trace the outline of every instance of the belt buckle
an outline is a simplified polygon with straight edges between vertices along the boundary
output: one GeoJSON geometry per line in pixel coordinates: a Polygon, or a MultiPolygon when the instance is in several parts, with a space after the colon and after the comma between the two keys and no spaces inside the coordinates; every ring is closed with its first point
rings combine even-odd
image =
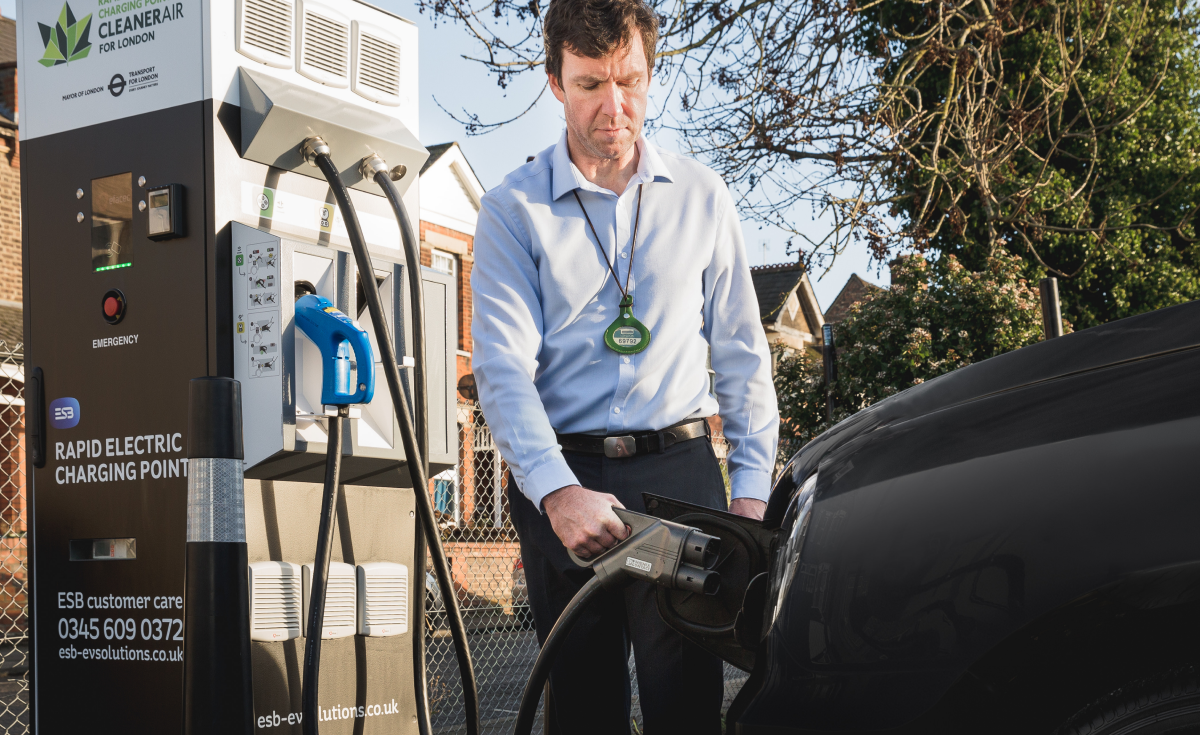
{"type": "Polygon", "coordinates": [[[616,436],[606,437],[604,441],[604,453],[606,457],[613,458],[620,458],[632,456],[636,453],[636,441],[634,437],[630,435],[624,435],[622,436],[616,436]]]}

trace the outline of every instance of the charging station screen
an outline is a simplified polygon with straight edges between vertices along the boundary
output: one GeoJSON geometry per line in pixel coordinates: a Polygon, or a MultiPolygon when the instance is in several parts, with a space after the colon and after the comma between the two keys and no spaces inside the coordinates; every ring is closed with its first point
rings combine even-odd
{"type": "Polygon", "coordinates": [[[92,267],[96,272],[128,267],[133,265],[132,239],[131,235],[133,204],[132,199],[132,173],[123,173],[91,181],[92,197],[92,216],[91,245],[92,267]]]}

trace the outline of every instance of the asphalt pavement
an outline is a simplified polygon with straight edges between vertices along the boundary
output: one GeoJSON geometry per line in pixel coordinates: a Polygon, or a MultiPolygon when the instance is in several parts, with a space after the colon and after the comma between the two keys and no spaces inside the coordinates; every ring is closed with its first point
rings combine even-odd
{"type": "MultiPolygon", "coordinates": [[[[539,651],[535,631],[499,630],[468,634],[479,687],[482,733],[489,735],[508,735],[512,731],[523,688],[539,651]]],[[[452,641],[447,635],[427,640],[428,675],[434,731],[440,735],[459,735],[464,732],[460,681],[452,641]]],[[[725,700],[723,709],[727,708],[748,677],[746,673],[726,664],[725,669],[725,700]]],[[[633,685],[633,717],[640,723],[640,709],[635,679],[633,685]]],[[[540,733],[540,718],[533,733],[540,733]]],[[[634,676],[631,658],[631,676],[634,676]]]]}

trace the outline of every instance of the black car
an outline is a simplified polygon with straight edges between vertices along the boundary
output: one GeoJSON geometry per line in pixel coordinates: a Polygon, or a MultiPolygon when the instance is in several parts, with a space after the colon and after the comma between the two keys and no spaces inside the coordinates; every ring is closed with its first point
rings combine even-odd
{"type": "Polygon", "coordinates": [[[728,732],[747,735],[831,733],[1045,733],[1124,735],[1200,733],[1200,440],[1200,301],[1096,327],[1015,351],[939,377],[863,410],[811,442],[792,458],[777,481],[762,525],[648,496],[650,512],[697,525],[723,538],[722,592],[708,599],[661,591],[658,606],[669,623],[752,675],[726,716],[728,732]]]}

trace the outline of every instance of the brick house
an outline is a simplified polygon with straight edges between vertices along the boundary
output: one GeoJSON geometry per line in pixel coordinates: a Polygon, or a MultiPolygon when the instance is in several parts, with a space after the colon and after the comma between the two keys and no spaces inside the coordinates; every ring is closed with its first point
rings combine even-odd
{"type": "Polygon", "coordinates": [[[501,508],[499,458],[489,433],[471,404],[475,398],[471,366],[471,317],[473,313],[470,284],[473,261],[473,240],[483,188],[456,142],[429,146],[430,156],[421,170],[422,205],[420,216],[420,234],[423,266],[452,276],[455,281],[458,317],[457,373],[455,378],[459,387],[460,471],[448,470],[434,479],[434,502],[444,525],[457,528],[485,523],[504,525],[497,511],[501,508]]]}
{"type": "Polygon", "coordinates": [[[23,393],[24,381],[22,351],[23,336],[20,177],[18,130],[16,22],[12,19],[0,17],[0,546],[0,632],[11,634],[25,629],[25,584],[27,580],[26,561],[24,407],[23,393]]]}
{"type": "Polygon", "coordinates": [[[473,239],[481,200],[485,191],[456,142],[429,146],[430,155],[420,173],[421,196],[420,233],[423,265],[454,276],[457,282],[459,343],[456,380],[470,374],[471,343],[470,318],[473,311],[471,302],[470,277],[473,264],[473,239]]]}
{"type": "Polygon", "coordinates": [[[421,195],[420,231],[423,265],[455,277],[458,306],[457,384],[459,389],[459,465],[457,470],[448,470],[433,478],[431,492],[445,532],[445,545],[470,627],[503,624],[496,614],[513,612],[511,574],[520,553],[516,537],[507,520],[505,467],[477,406],[471,366],[471,320],[473,313],[470,284],[473,261],[473,241],[481,199],[485,191],[457,143],[428,146],[431,155],[421,170],[421,195]]]}
{"type": "Polygon", "coordinates": [[[824,322],[832,324],[838,324],[848,316],[851,306],[861,301],[870,293],[882,290],[879,286],[869,283],[854,273],[849,278],[824,315],[824,322]]]}
{"type": "Polygon", "coordinates": [[[806,270],[802,264],[797,262],[751,267],[751,275],[759,306],[760,318],[774,356],[802,350],[818,348],[823,344],[822,329],[825,321],[806,270]]]}

